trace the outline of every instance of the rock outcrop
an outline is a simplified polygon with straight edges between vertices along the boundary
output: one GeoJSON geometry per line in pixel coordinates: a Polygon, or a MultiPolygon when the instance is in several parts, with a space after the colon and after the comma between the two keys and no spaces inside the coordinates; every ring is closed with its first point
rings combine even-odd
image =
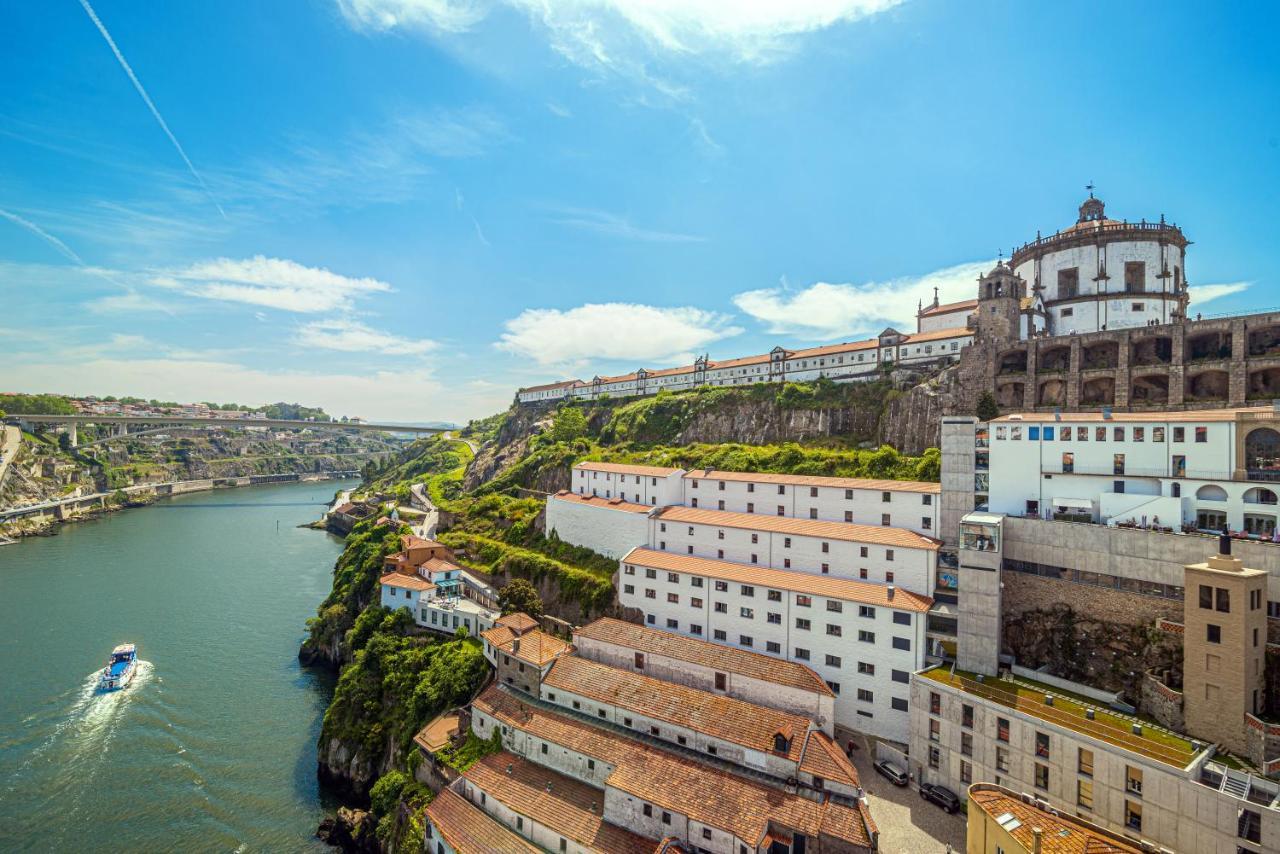
{"type": "Polygon", "coordinates": [[[354,854],[378,854],[381,850],[376,834],[376,823],[371,815],[365,810],[340,807],[334,818],[328,818],[321,822],[315,836],[329,845],[354,854]]]}

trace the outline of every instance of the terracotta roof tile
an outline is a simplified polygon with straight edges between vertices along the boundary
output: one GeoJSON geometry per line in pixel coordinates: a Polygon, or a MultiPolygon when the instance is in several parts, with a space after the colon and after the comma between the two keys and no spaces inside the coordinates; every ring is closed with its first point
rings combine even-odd
{"type": "Polygon", "coordinates": [[[912,344],[944,339],[966,337],[972,337],[973,331],[965,327],[954,327],[950,328],[920,333],[910,333],[904,336],[902,344],[912,344]]]}
{"type": "Polygon", "coordinates": [[[537,620],[528,615],[521,612],[515,612],[501,617],[495,621],[495,625],[509,627],[517,633],[538,628],[539,624],[537,620]]]}
{"type": "Polygon", "coordinates": [[[504,752],[483,757],[463,775],[469,782],[486,793],[489,799],[499,802],[513,811],[590,850],[614,854],[651,854],[656,846],[654,842],[608,822],[603,818],[604,798],[600,790],[509,753],[504,752]]]}
{"type": "Polygon", "coordinates": [[[406,534],[401,536],[401,548],[404,550],[424,548],[447,548],[440,542],[411,534],[406,534]]]}
{"type": "Polygon", "coordinates": [[[1027,852],[1033,849],[1033,828],[1041,828],[1041,849],[1044,854],[1139,854],[1143,849],[1124,838],[1091,823],[1076,819],[1062,812],[1050,813],[1026,802],[1011,791],[989,784],[981,783],[971,786],[968,795],[970,809],[977,808],[1005,828],[1027,852]],[[1019,823],[1009,832],[1008,828],[1015,820],[1019,823]]]}
{"type": "Polygon", "coordinates": [[[520,392],[534,392],[561,389],[575,385],[579,380],[568,380],[521,388],[517,390],[520,392]]]}
{"type": "Polygon", "coordinates": [[[515,633],[509,628],[505,626],[496,626],[480,633],[480,638],[496,648],[500,648],[512,640],[516,637],[515,633]]]}
{"type": "Polygon", "coordinates": [[[420,569],[429,573],[456,571],[461,571],[462,567],[451,561],[440,558],[433,557],[424,562],[421,566],[420,569]]]}
{"type": "Polygon", "coordinates": [[[685,472],[682,479],[768,483],[825,488],[862,489],[880,491],[940,494],[940,483],[844,477],[835,477],[752,472],[735,472],[711,469],[698,469],[685,472]]]}
{"type": "Polygon", "coordinates": [[[894,589],[893,599],[889,599],[889,586],[819,574],[767,568],[637,547],[622,558],[621,563],[743,583],[906,611],[925,612],[932,608],[933,598],[898,587],[894,589]]]}
{"type": "Polygon", "coordinates": [[[634,712],[643,716],[766,753],[774,753],[774,735],[781,733],[788,742],[787,758],[799,763],[810,721],[803,716],[780,711],[745,701],[661,680],[572,655],[559,657],[543,681],[544,688],[558,689],[634,712]]]}
{"type": "Polygon", "coordinates": [[[590,461],[583,461],[576,464],[574,468],[592,471],[649,476],[664,477],[683,471],[677,468],[630,464],[590,461]]]}
{"type": "Polygon", "coordinates": [[[863,543],[871,543],[893,547],[937,551],[940,542],[906,529],[776,516],[765,514],[741,513],[674,506],[661,508],[656,517],[663,521],[735,528],[863,543]]]}
{"type": "Polygon", "coordinates": [[[825,733],[817,730],[809,732],[799,767],[800,771],[810,773],[829,781],[838,782],[851,787],[860,788],[860,778],[855,767],[845,754],[825,733]]]}
{"type": "Polygon", "coordinates": [[[541,854],[542,850],[516,834],[469,802],[462,796],[450,789],[445,789],[436,796],[428,807],[426,814],[440,835],[459,854],[492,854],[499,851],[514,854],[541,854]]]}
{"type": "Polygon", "coordinates": [[[831,690],[813,670],[797,662],[783,661],[763,654],[717,644],[610,618],[601,618],[577,630],[574,636],[592,639],[652,655],[663,656],[780,685],[790,689],[831,696],[831,690]]]}
{"type": "Polygon", "coordinates": [[[419,576],[396,572],[392,572],[381,576],[380,583],[385,586],[422,591],[435,589],[436,585],[419,576]]]}
{"type": "Polygon", "coordinates": [[[495,648],[502,652],[539,667],[543,666],[568,650],[570,645],[559,639],[540,630],[534,629],[524,633],[500,644],[494,644],[495,648]],[[514,650],[518,643],[518,651],[514,650]]]}
{"type": "Polygon", "coordinates": [[[689,760],[615,733],[608,733],[580,720],[528,706],[500,686],[491,686],[472,705],[513,728],[611,764],[615,769],[605,783],[661,807],[689,816],[694,821],[725,830],[753,844],[762,839],[770,823],[813,836],[826,832],[849,843],[870,847],[873,828],[859,810],[829,802],[822,803],[689,760]]]}
{"type": "Polygon", "coordinates": [[[598,496],[581,495],[566,490],[554,494],[553,499],[574,503],[599,507],[603,509],[610,509],[634,513],[647,513],[654,509],[652,506],[629,502],[616,498],[610,499],[598,496]]]}
{"type": "Polygon", "coordinates": [[[924,309],[919,316],[928,316],[940,314],[946,314],[966,310],[971,311],[977,308],[978,302],[977,298],[967,300],[943,304],[924,309]]]}
{"type": "Polygon", "coordinates": [[[879,344],[879,339],[873,338],[855,342],[847,342],[803,349],[788,352],[787,360],[802,359],[838,354],[845,352],[853,352],[877,348],[879,344]]]}

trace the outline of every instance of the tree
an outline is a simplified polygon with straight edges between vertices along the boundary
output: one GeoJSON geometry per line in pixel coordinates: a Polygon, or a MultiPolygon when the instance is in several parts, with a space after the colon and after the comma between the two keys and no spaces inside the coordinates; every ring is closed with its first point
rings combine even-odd
{"type": "Polygon", "coordinates": [[[512,580],[502,588],[499,594],[499,603],[503,615],[519,612],[523,612],[536,619],[541,617],[544,613],[544,607],[536,590],[528,580],[518,578],[512,580]]]}
{"type": "MultiPolygon", "coordinates": [[[[71,436],[69,432],[64,432],[59,434],[58,439],[58,444],[61,451],[68,452],[71,450],[72,444],[71,436]]],[[[69,430],[73,430],[76,429],[74,425],[70,425],[69,430]]]]}
{"type": "Polygon", "coordinates": [[[989,421],[999,416],[999,408],[991,392],[987,391],[982,394],[977,404],[975,416],[982,421],[989,421]]]}
{"type": "Polygon", "coordinates": [[[569,406],[560,410],[555,419],[551,433],[553,441],[560,442],[571,442],[586,435],[588,426],[586,417],[582,410],[575,407],[569,406]]]}

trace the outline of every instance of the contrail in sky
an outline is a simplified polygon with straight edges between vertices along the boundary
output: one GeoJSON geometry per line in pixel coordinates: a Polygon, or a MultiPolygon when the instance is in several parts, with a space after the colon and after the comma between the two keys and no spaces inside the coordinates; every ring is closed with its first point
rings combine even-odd
{"type": "Polygon", "coordinates": [[[62,255],[82,267],[88,266],[81,257],[60,240],[25,218],[0,208],[0,216],[26,229],[41,238],[52,246],[62,255]]]}
{"type": "Polygon", "coordinates": [[[81,4],[107,43],[140,96],[187,166],[190,172],[209,197],[224,219],[226,219],[226,213],[216,199],[160,113],[122,53],[88,1],[80,0],[81,4]]]}

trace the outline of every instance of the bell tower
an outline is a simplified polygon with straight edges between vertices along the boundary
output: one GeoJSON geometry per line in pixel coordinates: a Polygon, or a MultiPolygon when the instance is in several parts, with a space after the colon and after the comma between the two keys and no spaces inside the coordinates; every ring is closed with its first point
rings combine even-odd
{"type": "Polygon", "coordinates": [[[1026,295],[1026,282],[1020,277],[1001,259],[993,270],[978,279],[979,284],[977,318],[977,335],[980,340],[1003,341],[1015,341],[1021,337],[1021,316],[1022,302],[1026,295]]]}

